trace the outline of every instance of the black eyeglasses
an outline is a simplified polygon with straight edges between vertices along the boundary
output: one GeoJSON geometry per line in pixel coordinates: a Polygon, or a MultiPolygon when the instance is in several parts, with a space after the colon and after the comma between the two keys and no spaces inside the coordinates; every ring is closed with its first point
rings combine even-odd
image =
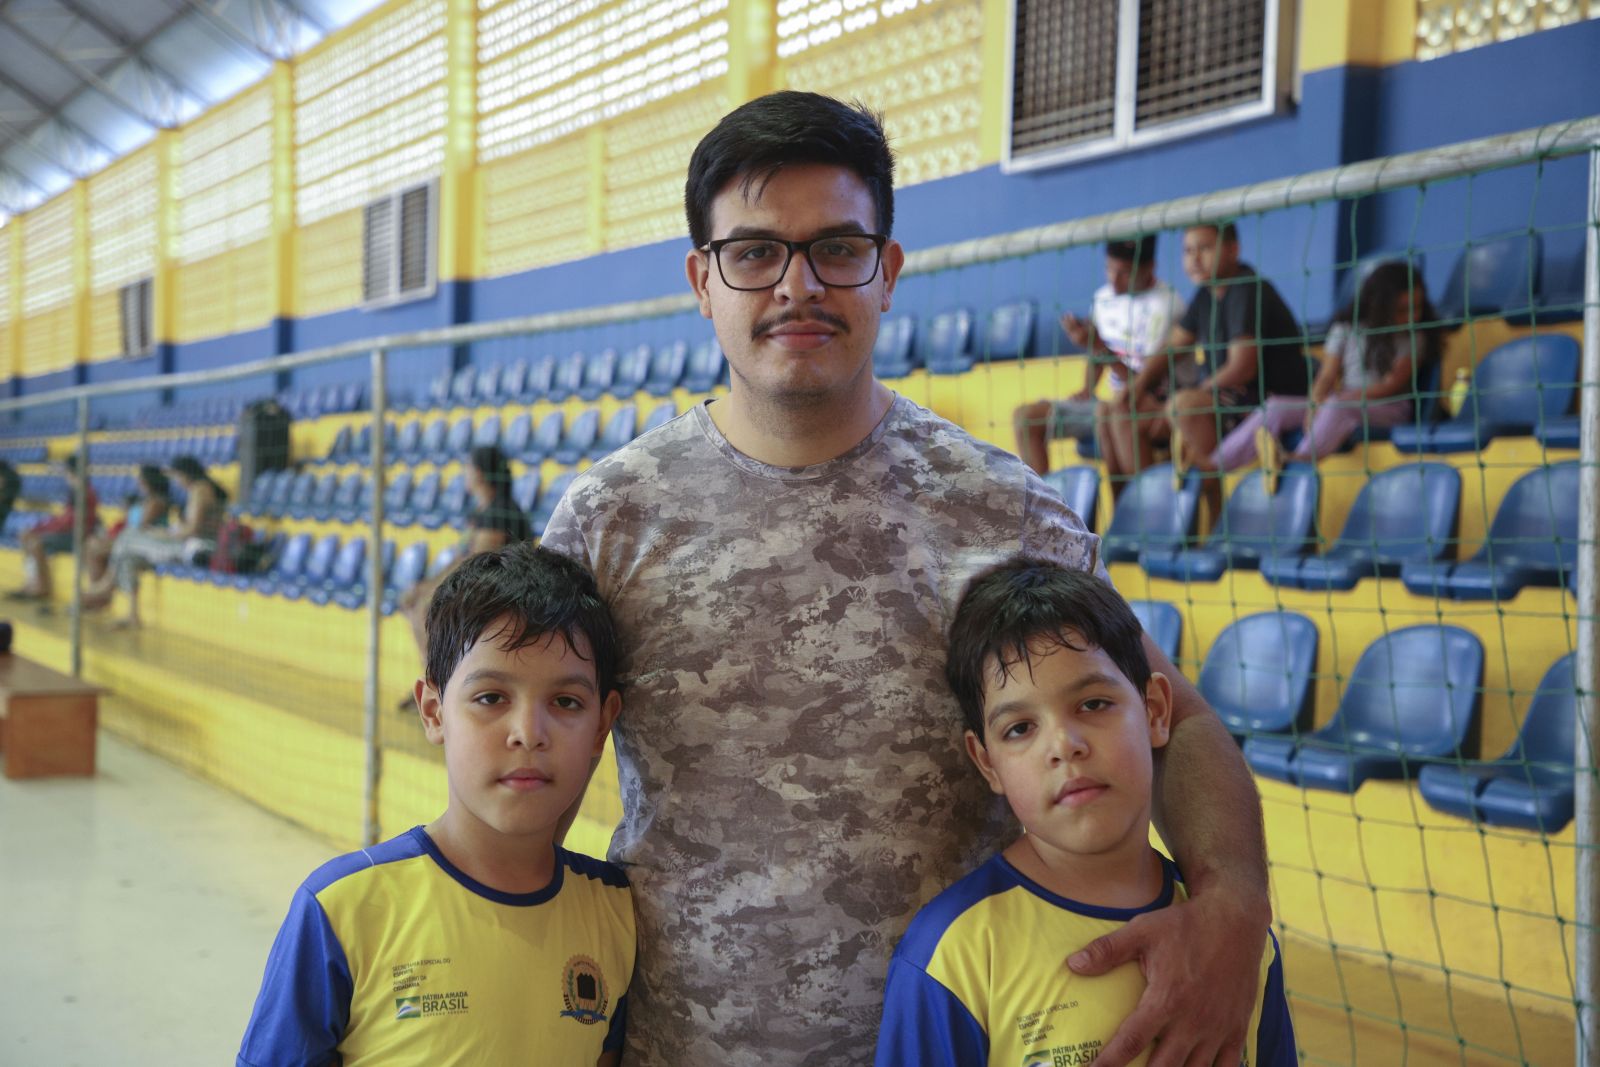
{"type": "Polygon", "coordinates": [[[854,288],[866,285],[876,277],[887,236],[878,234],[843,234],[796,242],[773,238],[730,238],[711,241],[701,249],[715,260],[724,283],[731,289],[742,291],[758,291],[775,287],[785,274],[796,252],[805,257],[819,281],[830,288],[854,288]]]}

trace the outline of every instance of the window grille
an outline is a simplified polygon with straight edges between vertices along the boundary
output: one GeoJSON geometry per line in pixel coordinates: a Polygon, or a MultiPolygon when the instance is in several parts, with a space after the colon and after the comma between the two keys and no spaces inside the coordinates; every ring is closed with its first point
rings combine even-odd
{"type": "Polygon", "coordinates": [[[148,355],[152,347],[153,281],[147,277],[122,286],[119,290],[121,353],[124,358],[138,358],[148,355]]]}
{"type": "Polygon", "coordinates": [[[387,195],[365,205],[363,227],[363,306],[375,307],[430,296],[435,286],[435,258],[434,247],[436,186],[431,182],[387,195]]]}

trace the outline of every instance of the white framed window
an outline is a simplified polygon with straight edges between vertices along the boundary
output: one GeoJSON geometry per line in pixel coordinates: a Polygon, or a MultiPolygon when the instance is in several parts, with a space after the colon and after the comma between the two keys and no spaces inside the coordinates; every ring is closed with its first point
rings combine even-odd
{"type": "Polygon", "coordinates": [[[147,277],[119,287],[119,311],[121,343],[121,354],[123,358],[141,358],[150,354],[152,347],[153,295],[153,282],[147,277]]]}
{"type": "Polygon", "coordinates": [[[363,308],[377,308],[432,296],[436,287],[436,182],[430,181],[388,194],[368,203],[363,211],[363,308]]]}
{"type": "Polygon", "coordinates": [[[1293,0],[1011,0],[1003,170],[1014,171],[1036,169],[1136,148],[1275,113],[1288,105],[1293,87],[1293,0]]]}

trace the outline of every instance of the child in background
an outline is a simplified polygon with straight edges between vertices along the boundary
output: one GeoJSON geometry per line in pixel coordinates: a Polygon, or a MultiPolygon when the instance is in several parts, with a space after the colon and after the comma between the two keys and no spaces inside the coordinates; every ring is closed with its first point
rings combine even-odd
{"type": "MultiPolygon", "coordinates": [[[[993,790],[1005,797],[1026,832],[1000,854],[944,891],[917,914],[890,961],[876,1064],[880,1067],[1089,1064],[1140,999],[1146,980],[1133,962],[1094,979],[1075,975],[1066,965],[1067,956],[1137,916],[1168,906],[1184,892],[1178,871],[1149,842],[1153,751],[1168,741],[1171,687],[1164,675],[1151,672],[1141,642],[1141,626],[1124,600],[1103,580],[1047,562],[1017,558],[978,578],[963,597],[951,630],[947,675],[965,716],[967,751],[993,790]]],[[[1240,1062],[1255,1067],[1293,1067],[1296,1056],[1276,942],[1269,934],[1261,963],[1256,1015],[1240,1062]]]]}
{"type": "Polygon", "coordinates": [[[297,891],[267,963],[265,978],[237,1060],[242,1067],[295,1065],[548,1063],[614,1065],[619,1061],[635,948],[635,923],[626,879],[618,867],[565,851],[555,840],[563,815],[581,793],[620,708],[614,624],[587,570],[554,552],[519,543],[465,559],[439,586],[429,607],[427,663],[414,692],[428,740],[443,747],[450,801],[440,818],[383,843],[336,859],[314,872],[297,891]]]}

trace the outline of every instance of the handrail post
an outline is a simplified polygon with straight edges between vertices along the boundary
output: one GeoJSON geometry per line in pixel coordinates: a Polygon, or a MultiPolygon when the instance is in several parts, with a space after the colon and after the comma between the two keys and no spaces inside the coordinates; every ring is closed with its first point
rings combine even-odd
{"type": "Polygon", "coordinates": [[[368,638],[363,740],[365,753],[363,840],[366,845],[376,844],[380,834],[379,799],[382,754],[379,727],[382,604],[385,578],[382,565],[385,492],[386,351],[380,348],[370,352],[370,399],[369,403],[372,431],[369,461],[373,486],[368,557],[368,587],[367,604],[368,638]]]}
{"type": "MultiPolygon", "coordinates": [[[[85,575],[85,543],[88,532],[86,515],[89,462],[88,434],[89,428],[90,398],[88,394],[80,394],[76,407],[77,431],[76,475],[73,485],[74,514],[73,535],[73,581],[69,623],[70,633],[70,664],[72,677],[81,678],[83,662],[82,632],[83,590],[85,575]]],[[[41,565],[50,565],[46,556],[41,565]]]]}
{"type": "Polygon", "coordinates": [[[1600,513],[1600,369],[1600,144],[1590,149],[1585,241],[1584,330],[1580,382],[1580,438],[1577,615],[1575,779],[1575,935],[1576,1063],[1581,1067],[1600,1067],[1600,1038],[1595,983],[1600,980],[1600,938],[1595,927],[1600,918],[1600,853],[1596,849],[1600,823],[1600,784],[1597,779],[1595,728],[1600,719],[1600,513]]]}

